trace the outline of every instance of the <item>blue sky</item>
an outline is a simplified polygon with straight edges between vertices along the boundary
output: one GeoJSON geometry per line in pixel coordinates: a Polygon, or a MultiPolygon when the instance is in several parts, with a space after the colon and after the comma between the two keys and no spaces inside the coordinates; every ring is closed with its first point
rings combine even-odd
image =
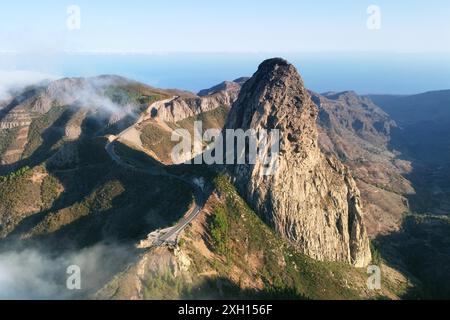
{"type": "Polygon", "coordinates": [[[259,0],[229,0],[225,1],[197,0],[138,0],[118,1],[110,0],[36,1],[17,0],[0,3],[0,51],[41,52],[76,51],[102,51],[125,52],[133,51],[158,52],[328,52],[332,51],[409,52],[450,52],[450,0],[372,0],[310,1],[288,0],[269,1],[259,0]],[[81,8],[81,30],[70,31],[66,27],[67,7],[74,4],[81,8]],[[370,4],[376,4],[381,10],[381,30],[369,30],[366,26],[368,15],[366,11],[370,4]]]}
{"type": "MultiPolygon", "coordinates": [[[[278,56],[284,57],[296,65],[309,88],[320,92],[327,91],[355,90],[360,93],[411,93],[450,88],[450,0],[317,0],[313,1],[293,0],[229,0],[223,1],[205,0],[15,0],[0,2],[0,71],[29,71],[59,76],[91,76],[101,74],[117,74],[145,82],[158,87],[173,87],[195,91],[214,85],[222,81],[252,74],[263,59],[278,56]],[[81,11],[81,30],[68,30],[67,25],[67,7],[77,5],[81,11]],[[372,5],[378,6],[381,14],[380,30],[369,30],[367,8],[372,5]]],[[[3,72],[3,84],[12,77],[3,72]]]]}

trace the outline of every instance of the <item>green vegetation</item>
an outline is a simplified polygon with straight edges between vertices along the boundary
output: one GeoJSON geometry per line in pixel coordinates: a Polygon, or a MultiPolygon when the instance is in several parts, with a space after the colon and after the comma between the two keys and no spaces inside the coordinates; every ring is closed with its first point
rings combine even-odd
{"type": "Polygon", "coordinates": [[[187,129],[193,136],[194,124],[195,121],[202,121],[203,130],[213,129],[222,129],[225,124],[226,119],[228,115],[228,108],[221,106],[217,108],[200,114],[194,117],[189,117],[180,121],[175,124],[171,124],[172,129],[181,128],[187,129]]]}
{"type": "Polygon", "coordinates": [[[2,155],[8,148],[13,142],[18,133],[19,129],[18,127],[10,129],[2,130],[0,132],[0,155],[2,155]]]}
{"type": "Polygon", "coordinates": [[[342,263],[316,261],[300,253],[284,241],[253,212],[238,194],[233,186],[228,180],[227,176],[220,175],[215,178],[214,183],[218,192],[224,200],[215,206],[207,228],[213,250],[219,255],[215,258],[209,259],[198,253],[190,241],[185,241],[182,248],[190,254],[193,263],[192,273],[201,274],[207,270],[214,270],[216,275],[208,278],[198,277],[193,285],[187,285],[182,297],[193,298],[211,297],[216,298],[241,298],[245,299],[256,298],[301,299],[305,298],[318,299],[357,299],[362,297],[357,285],[350,285],[357,283],[365,285],[366,276],[363,270],[359,270],[342,263]],[[245,288],[244,283],[258,284],[263,288],[245,288]]]}
{"type": "MultiPolygon", "coordinates": [[[[61,118],[68,109],[65,107],[53,107],[45,114],[36,119],[34,119],[30,125],[28,137],[28,142],[25,147],[23,154],[23,158],[26,158],[32,155],[44,142],[43,133],[49,128],[57,121],[61,118]]],[[[44,155],[48,157],[48,154],[44,155]]]]}
{"type": "Polygon", "coordinates": [[[181,278],[174,277],[168,269],[152,278],[148,279],[144,287],[144,299],[148,300],[152,299],[153,300],[157,299],[161,300],[166,299],[171,299],[174,295],[181,296],[186,287],[186,285],[181,278]]]}
{"type": "Polygon", "coordinates": [[[412,292],[408,292],[407,299],[410,295],[414,298],[419,297],[422,299],[445,299],[449,297],[450,293],[450,279],[448,275],[450,274],[450,215],[441,215],[419,214],[409,213],[405,217],[400,231],[383,236],[377,237],[377,246],[383,255],[383,259],[394,265],[400,266],[417,279],[416,287],[412,292]]]}
{"type": "Polygon", "coordinates": [[[46,216],[45,220],[35,228],[33,233],[37,235],[38,234],[51,233],[56,231],[67,225],[72,223],[79,219],[92,213],[100,213],[112,208],[112,201],[124,191],[123,186],[117,181],[107,181],[81,201],[71,206],[58,211],[53,212],[46,216]]]}
{"type": "MultiPolygon", "coordinates": [[[[174,179],[149,175],[131,170],[127,170],[113,163],[104,150],[105,138],[85,139],[65,143],[73,145],[77,160],[68,163],[38,162],[49,157],[47,150],[59,136],[55,136],[53,128],[65,124],[64,108],[55,107],[48,114],[37,119],[33,122],[30,134],[37,139],[32,138],[28,146],[29,154],[33,153],[33,160],[43,165],[31,170],[25,167],[0,179],[0,219],[5,222],[0,230],[0,238],[13,232],[19,236],[32,242],[39,240],[59,248],[85,246],[92,245],[107,238],[111,240],[115,239],[126,242],[144,238],[150,230],[167,227],[178,221],[192,203],[192,192],[190,187],[184,183],[174,179]],[[35,159],[35,151],[45,151],[45,157],[35,159]]],[[[118,151],[130,154],[130,159],[140,161],[147,167],[157,163],[142,152],[118,143],[118,151]]]]}
{"type": "MultiPolygon", "coordinates": [[[[171,153],[174,146],[179,142],[171,141],[172,132],[153,122],[147,122],[142,130],[141,138],[143,145],[145,148],[154,152],[161,161],[166,162],[171,162],[171,153]]],[[[188,130],[193,138],[194,128],[194,121],[202,121],[203,130],[212,129],[212,128],[221,129],[225,122],[228,113],[228,109],[224,107],[220,107],[213,110],[206,112],[194,117],[190,117],[175,123],[167,123],[168,127],[173,130],[182,128],[188,130]]]]}
{"type": "Polygon", "coordinates": [[[171,141],[171,132],[165,130],[155,123],[149,122],[144,127],[142,130],[141,139],[144,147],[149,150],[153,151],[157,156],[157,157],[163,161],[171,161],[171,154],[173,147],[178,143],[171,141]]]}
{"type": "Polygon", "coordinates": [[[109,98],[116,104],[124,106],[129,104],[136,105],[141,105],[146,106],[160,100],[167,98],[165,95],[159,93],[151,92],[138,86],[110,86],[105,90],[104,94],[109,98]]]}
{"type": "Polygon", "coordinates": [[[450,214],[435,215],[431,214],[424,213],[422,214],[410,212],[407,212],[405,216],[404,215],[404,220],[406,223],[419,224],[435,220],[441,222],[450,224],[450,214]]]}
{"type": "Polygon", "coordinates": [[[2,179],[0,183],[0,218],[3,222],[0,231],[0,238],[3,237],[13,230],[24,218],[36,212],[40,208],[41,198],[39,183],[35,183],[30,179],[34,171],[26,167],[24,167],[2,179]]]}
{"type": "Polygon", "coordinates": [[[226,207],[217,207],[214,211],[210,225],[210,231],[214,246],[214,247],[219,254],[227,255],[229,252],[228,242],[229,236],[229,230],[228,215],[226,211],[226,207]]]}
{"type": "MultiPolygon", "coordinates": [[[[59,178],[64,186],[67,195],[58,199],[58,207],[49,212],[25,237],[37,237],[51,239],[50,243],[56,243],[60,245],[78,245],[82,246],[91,245],[103,240],[105,237],[126,242],[144,238],[150,230],[167,227],[178,221],[192,202],[192,194],[189,186],[171,178],[147,175],[142,173],[126,170],[113,164],[107,164],[82,168],[77,170],[61,173],[59,178]]],[[[51,199],[54,194],[54,186],[49,182],[50,187],[46,197],[51,199]]]]}
{"type": "Polygon", "coordinates": [[[4,183],[5,182],[10,181],[17,178],[18,177],[24,176],[30,169],[28,166],[25,166],[13,172],[12,172],[5,176],[0,176],[0,183],[4,183]]]}
{"type": "MultiPolygon", "coordinates": [[[[226,175],[217,175],[209,180],[214,183],[218,197],[211,197],[206,206],[211,209],[206,216],[206,224],[199,223],[206,228],[199,232],[199,225],[186,229],[179,243],[180,249],[174,252],[161,248],[155,248],[146,255],[145,266],[147,271],[141,276],[144,299],[304,299],[339,299],[384,298],[384,294],[397,292],[399,285],[388,278],[383,280],[383,291],[368,292],[366,286],[367,275],[365,269],[357,269],[343,263],[316,261],[301,253],[281,238],[256,215],[239,195],[226,175]],[[187,256],[189,261],[188,268],[183,271],[173,266],[185,261],[187,256]]],[[[135,295],[136,286],[135,276],[137,265],[115,278],[102,293],[106,296],[121,299],[135,295]]]]}
{"type": "Polygon", "coordinates": [[[372,257],[372,264],[380,266],[382,263],[382,257],[381,253],[379,249],[373,241],[370,242],[370,246],[372,257]]]}
{"type": "Polygon", "coordinates": [[[59,194],[59,190],[60,186],[58,179],[52,175],[46,175],[42,182],[41,187],[41,192],[42,206],[44,210],[49,209],[57,198],[59,194]]]}

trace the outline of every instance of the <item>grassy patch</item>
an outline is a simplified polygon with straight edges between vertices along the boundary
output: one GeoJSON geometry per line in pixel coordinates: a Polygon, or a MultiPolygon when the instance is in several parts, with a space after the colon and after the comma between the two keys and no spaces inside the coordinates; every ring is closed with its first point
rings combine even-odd
{"type": "Polygon", "coordinates": [[[185,289],[186,291],[186,285],[181,278],[175,277],[173,275],[169,270],[166,270],[147,279],[144,288],[144,299],[170,299],[175,296],[180,296],[185,289]]]}
{"type": "Polygon", "coordinates": [[[202,123],[203,130],[211,129],[213,128],[218,129],[222,129],[225,123],[228,113],[228,108],[221,106],[217,108],[200,114],[194,117],[189,117],[180,121],[175,124],[174,128],[182,128],[187,129],[193,136],[194,124],[195,121],[201,121],[202,123]]]}
{"type": "Polygon", "coordinates": [[[23,157],[26,158],[30,156],[42,145],[44,141],[42,136],[44,131],[56,122],[64,113],[68,109],[65,107],[52,107],[47,113],[32,121],[30,125],[28,137],[28,142],[23,153],[23,157]]]}
{"type": "Polygon", "coordinates": [[[139,105],[144,107],[157,101],[162,100],[168,98],[164,95],[159,93],[155,93],[147,90],[142,87],[138,86],[110,86],[106,88],[104,94],[113,102],[119,105],[123,106],[131,104],[132,105],[139,105]]]}
{"type": "Polygon", "coordinates": [[[171,157],[172,148],[178,143],[171,141],[171,132],[163,129],[156,124],[149,121],[142,130],[141,138],[143,145],[146,149],[151,150],[163,161],[170,161],[171,157]]]}
{"type": "MultiPolygon", "coordinates": [[[[189,257],[189,269],[182,271],[173,266],[182,261],[179,254],[157,250],[147,253],[146,271],[142,278],[142,282],[145,299],[322,299],[354,299],[367,298],[366,285],[367,275],[363,269],[357,269],[342,263],[316,261],[299,252],[280,237],[253,212],[239,195],[226,176],[220,174],[208,181],[214,183],[218,198],[211,196],[207,206],[213,210],[207,215],[204,233],[198,235],[197,228],[187,228],[180,244],[180,254],[189,257]],[[199,241],[204,241],[208,251],[202,245],[198,248],[199,241]]],[[[129,288],[135,285],[134,279],[135,269],[129,273],[125,273],[112,284],[118,289],[112,292],[120,291],[125,295],[118,297],[127,298],[131,293],[124,293],[119,288],[129,288]]],[[[373,293],[372,298],[378,298],[377,293],[373,293]]]]}
{"type": "Polygon", "coordinates": [[[13,178],[8,178],[0,183],[0,218],[2,222],[0,230],[0,237],[4,237],[17,226],[20,221],[26,217],[37,212],[41,206],[41,194],[39,184],[31,182],[32,170],[23,170],[20,174],[16,173],[13,178]]]}
{"type": "Polygon", "coordinates": [[[351,285],[353,281],[360,280],[361,275],[359,271],[345,264],[330,262],[318,262],[297,251],[284,241],[253,212],[238,194],[233,186],[225,175],[219,175],[215,178],[214,183],[218,192],[224,200],[219,205],[215,207],[207,231],[211,240],[213,249],[221,256],[226,256],[226,264],[222,258],[210,260],[202,259],[190,242],[184,242],[184,247],[191,252],[194,271],[200,273],[210,269],[215,270],[217,275],[210,278],[199,278],[197,283],[186,293],[187,297],[203,297],[209,294],[219,298],[296,299],[308,298],[315,299],[355,299],[360,298],[358,290],[351,285]],[[261,283],[263,289],[254,289],[241,286],[246,282],[261,283]],[[220,295],[213,293],[219,287],[220,295]]]}
{"type": "Polygon", "coordinates": [[[220,254],[227,255],[229,252],[228,240],[229,238],[229,228],[230,228],[228,220],[228,215],[226,211],[226,207],[217,207],[214,212],[209,226],[212,239],[215,250],[220,254]]]}
{"type": "Polygon", "coordinates": [[[13,142],[18,133],[19,129],[20,128],[15,128],[3,130],[0,130],[0,155],[2,155],[9,147],[13,142]]]}
{"type": "Polygon", "coordinates": [[[404,218],[402,229],[398,232],[383,236],[377,237],[377,244],[382,253],[385,260],[393,265],[399,265],[421,282],[416,286],[415,291],[409,292],[407,296],[418,297],[428,299],[447,299],[450,295],[450,219],[448,215],[408,214],[404,218]]]}
{"type": "Polygon", "coordinates": [[[12,172],[5,176],[0,176],[0,183],[5,183],[3,182],[11,181],[19,177],[21,177],[25,175],[30,169],[28,166],[25,166],[13,172],[12,172]]]}
{"type": "Polygon", "coordinates": [[[47,175],[43,180],[41,186],[41,192],[42,206],[44,210],[50,208],[59,195],[60,184],[57,178],[52,175],[47,175]]]}

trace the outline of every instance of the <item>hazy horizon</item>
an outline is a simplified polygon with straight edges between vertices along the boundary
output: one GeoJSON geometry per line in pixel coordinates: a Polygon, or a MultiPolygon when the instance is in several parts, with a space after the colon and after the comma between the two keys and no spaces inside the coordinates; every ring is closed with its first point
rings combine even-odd
{"type": "MultiPolygon", "coordinates": [[[[450,89],[450,57],[444,54],[428,54],[382,53],[355,53],[333,52],[309,53],[277,53],[214,53],[128,54],[35,54],[1,54],[0,71],[24,71],[52,75],[56,77],[82,77],[106,74],[116,74],[160,88],[173,88],[197,92],[226,80],[231,80],[244,76],[251,76],[264,59],[281,56],[297,67],[307,87],[311,90],[318,92],[353,90],[359,94],[413,94],[425,92],[450,89]]],[[[0,79],[0,84],[6,80],[0,79]]]]}
{"type": "Polygon", "coordinates": [[[214,2],[203,0],[188,3],[180,0],[168,1],[129,0],[125,6],[119,2],[79,0],[72,2],[18,0],[11,3],[2,3],[0,14],[0,71],[18,70],[64,76],[92,76],[105,73],[122,75],[160,88],[177,88],[196,92],[226,80],[252,75],[264,59],[281,56],[296,65],[308,88],[317,92],[353,90],[361,94],[410,94],[450,88],[450,42],[446,41],[450,34],[450,2],[442,0],[435,0],[432,5],[425,1],[387,0],[337,1],[325,0],[312,2],[297,0],[280,0],[274,6],[272,1],[261,0],[214,2]]]}

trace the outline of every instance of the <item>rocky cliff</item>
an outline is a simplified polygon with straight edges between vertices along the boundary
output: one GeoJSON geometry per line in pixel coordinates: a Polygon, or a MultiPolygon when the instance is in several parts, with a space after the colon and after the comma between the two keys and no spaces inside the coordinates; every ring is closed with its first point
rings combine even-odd
{"type": "Polygon", "coordinates": [[[256,164],[231,165],[227,168],[234,178],[235,184],[240,192],[254,209],[285,238],[306,254],[318,260],[343,261],[358,267],[366,266],[371,259],[368,237],[363,223],[359,192],[348,170],[335,158],[326,158],[318,146],[318,134],[316,122],[318,110],[312,101],[309,92],[305,89],[301,78],[294,66],[281,59],[271,59],[262,63],[254,76],[243,85],[239,96],[232,108],[226,125],[227,129],[253,129],[257,131],[264,129],[280,129],[280,143],[279,166],[273,174],[264,176],[259,174],[263,168],[261,161],[257,159],[256,164]]]}
{"type": "Polygon", "coordinates": [[[239,93],[241,87],[249,78],[245,77],[241,77],[232,81],[225,81],[219,84],[208,89],[205,89],[198,92],[198,96],[202,97],[214,94],[223,91],[228,91],[236,93],[239,93]]]}
{"type": "Polygon", "coordinates": [[[195,116],[208,111],[223,107],[229,108],[237,98],[242,85],[248,78],[240,78],[233,81],[226,81],[209,89],[206,89],[199,92],[198,96],[188,96],[180,95],[167,102],[156,104],[152,113],[153,117],[166,122],[177,122],[187,118],[195,116]]]}

